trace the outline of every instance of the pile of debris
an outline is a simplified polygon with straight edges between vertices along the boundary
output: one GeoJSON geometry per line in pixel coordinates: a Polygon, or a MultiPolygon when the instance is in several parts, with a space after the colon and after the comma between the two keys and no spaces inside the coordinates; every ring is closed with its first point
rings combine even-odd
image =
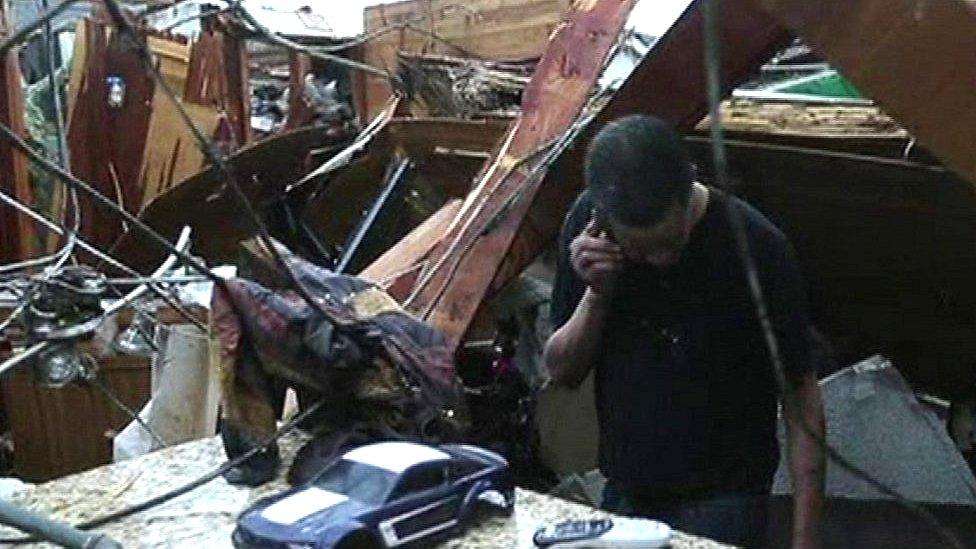
{"type": "Polygon", "coordinates": [[[412,91],[414,100],[419,104],[415,106],[429,116],[452,117],[466,119],[501,118],[514,118],[520,111],[523,93],[535,68],[535,61],[515,62],[501,62],[428,55],[414,55],[402,53],[400,57],[400,74],[408,90],[412,91]]]}
{"type": "MultiPolygon", "coordinates": [[[[182,356],[207,388],[197,395],[205,421],[191,435],[213,434],[218,404],[209,389],[220,385],[221,433],[228,462],[218,471],[233,483],[256,484],[275,478],[280,460],[277,440],[296,425],[307,433],[291,478],[299,483],[352,444],[391,438],[472,442],[506,456],[520,485],[548,491],[559,479],[542,461],[534,412],[546,376],[538,361],[548,287],[530,274],[552,270],[545,257],[582,182],[582,157],[594,129],[611,119],[637,112],[654,112],[686,131],[707,129],[705,87],[687,67],[702,60],[701,5],[695,3],[659,41],[624,28],[634,2],[525,0],[516,8],[487,0],[464,3],[415,0],[368,8],[361,37],[296,36],[267,30],[239,3],[200,16],[200,34],[189,37],[128,25],[117,4],[110,0],[77,25],[73,63],[59,74],[67,74],[67,116],[53,124],[38,124],[40,152],[17,140],[24,127],[14,54],[0,68],[0,124],[13,127],[0,154],[0,197],[25,216],[0,222],[4,313],[0,373],[25,365],[51,385],[74,384],[77,394],[36,387],[24,375],[4,381],[5,399],[31,393],[38,403],[10,413],[18,474],[28,462],[52,462],[35,476],[49,477],[109,461],[102,433],[120,434],[118,444],[140,429],[153,439],[126,457],[186,439],[160,430],[159,416],[175,408],[162,391],[181,370],[166,362],[178,354],[160,333],[177,334],[185,327],[198,337],[182,356]],[[59,429],[54,441],[83,439],[96,449],[66,464],[56,445],[35,444],[27,435],[59,429]],[[64,416],[48,423],[34,409],[73,410],[78,428],[66,433],[64,416]],[[26,160],[38,165],[48,197],[39,209],[26,160]],[[106,398],[122,412],[111,414],[90,403],[106,398]],[[50,230],[53,237],[31,229],[32,221],[50,230]]],[[[852,126],[898,141],[909,136],[871,104],[848,108],[782,107],[758,101],[728,103],[721,123],[742,133],[789,134],[852,126]]],[[[741,38],[724,45],[726,88],[746,77],[755,62],[790,43],[792,35],[767,16],[744,5],[721,29],[741,38]]],[[[941,167],[890,159],[876,164],[942,174],[941,167]]],[[[952,165],[964,166],[958,148],[948,147],[952,165]]],[[[787,146],[762,147],[763,154],[780,154],[787,146]]]]}

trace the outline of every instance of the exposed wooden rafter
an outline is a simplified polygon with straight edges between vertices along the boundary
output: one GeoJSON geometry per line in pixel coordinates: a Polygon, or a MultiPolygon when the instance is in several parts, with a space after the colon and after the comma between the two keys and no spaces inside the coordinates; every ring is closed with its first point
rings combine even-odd
{"type": "MultiPolygon", "coordinates": [[[[18,61],[18,53],[16,49],[11,49],[4,58],[0,59],[0,122],[11,128],[20,135],[26,135],[22,78],[18,61]]],[[[5,206],[0,206],[0,263],[11,262],[34,255],[38,247],[35,241],[36,234],[30,221],[5,206]]],[[[0,144],[0,190],[28,204],[34,204],[34,194],[30,181],[26,158],[12,147],[9,142],[5,141],[0,144]]],[[[7,36],[9,27],[6,20],[6,2],[2,2],[3,9],[0,13],[0,37],[7,36]]]]}

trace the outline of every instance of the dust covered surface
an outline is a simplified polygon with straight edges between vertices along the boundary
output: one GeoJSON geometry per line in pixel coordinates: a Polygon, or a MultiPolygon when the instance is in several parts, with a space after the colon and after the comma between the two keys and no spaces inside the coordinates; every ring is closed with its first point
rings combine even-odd
{"type": "MultiPolygon", "coordinates": [[[[210,438],[167,449],[133,460],[99,468],[25,489],[12,497],[14,502],[74,523],[84,521],[146,500],[191,481],[217,468],[224,461],[224,451],[218,438],[210,438]]],[[[297,434],[283,438],[281,445],[283,463],[279,477],[273,482],[255,489],[231,486],[220,478],[163,505],[99,529],[127,547],[172,547],[205,546],[209,549],[232,547],[230,538],[237,515],[252,502],[286,488],[284,473],[295,453],[305,439],[297,434]]],[[[440,547],[465,548],[532,547],[531,538],[536,528],[544,523],[579,518],[601,518],[608,515],[591,508],[524,490],[518,490],[516,508],[512,517],[488,517],[471,526],[463,537],[444,542],[440,547]]],[[[713,542],[676,532],[672,546],[676,549],[725,547],[713,542]]],[[[4,538],[16,535],[14,531],[3,528],[0,533],[4,538]]],[[[33,544],[22,547],[54,547],[50,545],[33,544]]]]}

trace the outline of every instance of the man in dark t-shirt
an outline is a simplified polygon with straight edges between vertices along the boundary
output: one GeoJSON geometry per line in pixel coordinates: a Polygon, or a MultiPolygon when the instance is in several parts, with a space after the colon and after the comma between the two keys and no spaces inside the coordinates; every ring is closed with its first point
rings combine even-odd
{"type": "Polygon", "coordinates": [[[735,197],[697,182],[678,135],[662,121],[646,116],[630,116],[607,125],[594,140],[586,157],[587,189],[571,208],[560,238],[560,257],[551,308],[555,332],[546,345],[545,362],[555,383],[575,387],[594,370],[599,430],[599,466],[608,479],[603,505],[611,511],[662,519],[683,530],[750,547],[763,544],[765,500],[780,456],[775,430],[779,392],[767,345],[735,239],[733,214],[741,221],[764,294],[784,370],[789,410],[790,458],[795,497],[793,547],[819,547],[819,523],[823,494],[823,455],[815,438],[823,434],[823,412],[811,358],[805,292],[793,251],[786,237],[754,208],[735,197]]]}

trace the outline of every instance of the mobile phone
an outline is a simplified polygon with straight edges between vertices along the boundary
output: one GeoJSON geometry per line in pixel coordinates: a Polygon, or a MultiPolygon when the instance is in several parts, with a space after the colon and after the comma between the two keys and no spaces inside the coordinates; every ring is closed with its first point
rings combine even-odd
{"type": "Polygon", "coordinates": [[[612,242],[616,242],[611,226],[605,213],[597,207],[594,207],[591,211],[592,218],[595,222],[596,230],[596,234],[592,236],[608,239],[612,242]]]}

